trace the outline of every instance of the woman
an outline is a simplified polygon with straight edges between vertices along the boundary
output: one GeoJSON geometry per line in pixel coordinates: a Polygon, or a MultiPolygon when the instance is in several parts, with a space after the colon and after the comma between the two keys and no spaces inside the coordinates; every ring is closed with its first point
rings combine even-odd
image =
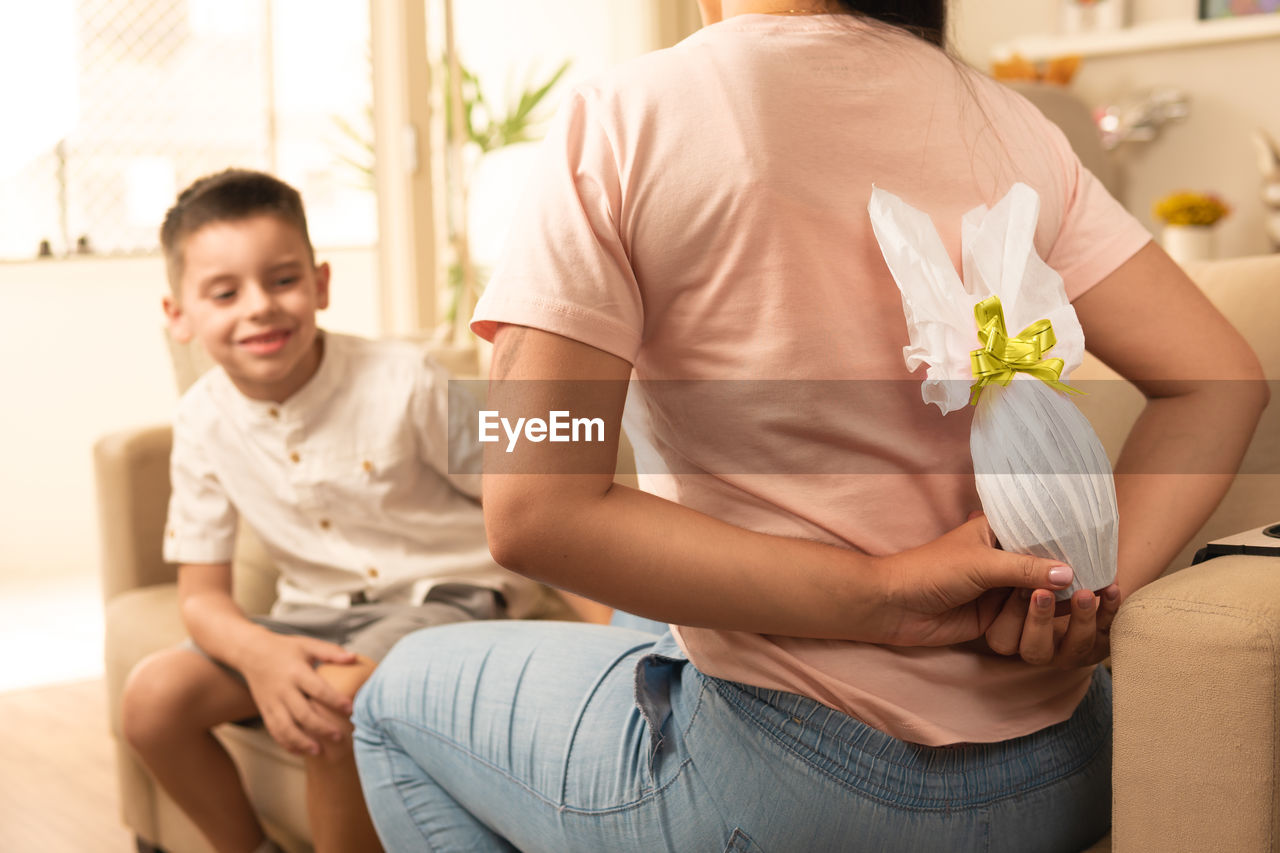
{"type": "Polygon", "coordinates": [[[605,420],[606,442],[489,446],[484,502],[491,550],[506,567],[673,628],[659,639],[623,629],[571,624],[486,624],[422,631],[399,645],[361,696],[356,718],[360,771],[378,831],[391,850],[1081,850],[1109,827],[1110,681],[1100,662],[1120,598],[1153,579],[1220,500],[1231,476],[1145,477],[1140,471],[1234,471],[1266,399],[1258,384],[1213,381],[1261,377],[1255,357],[1188,279],[1079,164],[1061,134],[1024,100],[956,63],[940,49],[946,20],[942,3],[699,1],[706,28],[673,49],[646,56],[575,92],[560,113],[498,272],[477,309],[472,328],[495,341],[490,406],[512,419],[564,411],[605,420]],[[923,405],[900,354],[907,339],[900,299],[872,234],[865,208],[874,182],[930,213],[955,261],[962,213],[997,200],[1018,180],[1041,196],[1036,249],[1062,277],[1092,349],[1150,398],[1116,471],[1122,525],[1117,585],[1072,596],[1070,613],[1055,619],[1051,593],[1070,584],[1070,568],[996,550],[967,470],[969,419],[959,413],[943,419],[923,405]],[[611,484],[618,429],[632,370],[639,381],[627,410],[646,492],[611,484]]]}

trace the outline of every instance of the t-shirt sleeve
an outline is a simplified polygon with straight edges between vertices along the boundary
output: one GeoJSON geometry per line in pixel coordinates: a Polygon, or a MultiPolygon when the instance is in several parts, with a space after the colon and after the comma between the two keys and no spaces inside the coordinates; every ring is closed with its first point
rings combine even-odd
{"type": "Polygon", "coordinates": [[[1061,160],[1064,178],[1063,196],[1065,203],[1058,235],[1045,262],[1062,276],[1068,299],[1073,301],[1113,272],[1153,238],[1146,228],[1113,197],[1096,177],[1082,164],[1059,128],[1045,120],[1052,143],[1061,160]]]}
{"type": "Polygon", "coordinates": [[[444,478],[457,490],[468,497],[479,499],[481,492],[481,451],[477,437],[479,401],[476,381],[451,380],[447,371],[429,355],[424,354],[416,371],[410,409],[415,429],[420,461],[444,478]]]}
{"type": "Polygon", "coordinates": [[[639,288],[619,229],[624,201],[617,154],[600,119],[603,108],[576,90],[561,108],[540,149],[539,156],[512,225],[502,257],[474,312],[471,327],[480,337],[491,341],[499,323],[517,324],[555,333],[597,348],[634,363],[642,338],[643,310],[639,288]]]}
{"type": "Polygon", "coordinates": [[[170,461],[171,493],[162,555],[167,562],[183,564],[214,564],[230,562],[234,551],[238,514],[218,478],[216,472],[192,434],[194,430],[180,416],[174,424],[174,438],[170,461]]]}

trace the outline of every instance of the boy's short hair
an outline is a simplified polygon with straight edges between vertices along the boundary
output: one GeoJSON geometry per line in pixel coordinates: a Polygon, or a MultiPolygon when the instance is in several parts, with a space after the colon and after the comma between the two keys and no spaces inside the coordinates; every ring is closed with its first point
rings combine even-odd
{"type": "Polygon", "coordinates": [[[183,268],[183,244],[186,238],[210,223],[242,219],[261,214],[273,215],[300,231],[314,265],[314,250],[310,240],[301,196],[293,187],[271,175],[253,170],[231,168],[199,178],[180,193],[174,205],[168,211],[159,232],[170,286],[175,298],[181,298],[180,285],[183,268]]]}

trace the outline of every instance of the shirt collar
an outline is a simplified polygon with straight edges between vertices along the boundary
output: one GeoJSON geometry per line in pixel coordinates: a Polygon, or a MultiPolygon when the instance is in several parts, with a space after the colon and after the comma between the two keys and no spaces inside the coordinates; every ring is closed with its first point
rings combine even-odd
{"type": "Polygon", "coordinates": [[[307,419],[326,404],[341,383],[347,368],[348,354],[343,337],[318,330],[317,334],[323,341],[321,359],[315,374],[297,391],[281,403],[252,399],[240,392],[220,368],[219,384],[223,392],[221,396],[254,422],[271,423],[294,422],[307,419]]]}

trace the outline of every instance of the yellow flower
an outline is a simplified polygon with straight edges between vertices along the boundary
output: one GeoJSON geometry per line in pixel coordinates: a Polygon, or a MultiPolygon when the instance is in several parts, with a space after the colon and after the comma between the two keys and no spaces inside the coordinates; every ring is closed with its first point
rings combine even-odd
{"type": "Polygon", "coordinates": [[[1230,208],[1220,199],[1210,194],[1187,191],[1178,191],[1159,200],[1153,205],[1152,212],[1157,219],[1168,225],[1190,225],[1211,226],[1230,213],[1230,208]]]}

